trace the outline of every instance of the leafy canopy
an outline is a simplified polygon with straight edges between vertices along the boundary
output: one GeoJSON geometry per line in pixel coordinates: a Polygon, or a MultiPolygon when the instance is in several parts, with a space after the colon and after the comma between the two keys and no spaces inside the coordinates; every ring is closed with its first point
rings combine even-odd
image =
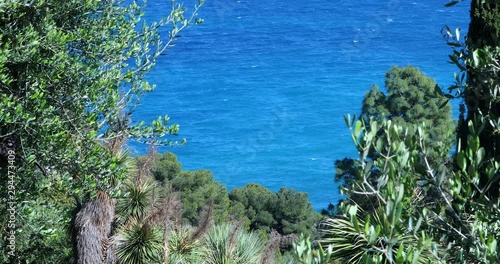
{"type": "Polygon", "coordinates": [[[231,201],[231,212],[238,217],[245,216],[249,219],[249,225],[251,230],[258,230],[268,234],[271,230],[275,230],[282,235],[294,234],[298,235],[302,233],[308,236],[316,236],[316,224],[319,219],[319,214],[315,212],[311,204],[308,200],[307,194],[283,187],[278,192],[272,192],[261,185],[252,183],[240,188],[235,188],[228,194],[231,201]]]}
{"type": "MultiPolygon", "coordinates": [[[[121,148],[126,140],[133,139],[143,142],[169,145],[177,143],[164,136],[177,134],[179,127],[168,123],[168,116],[160,116],[149,125],[133,121],[132,114],[142,95],[153,90],[154,86],[145,81],[145,76],[154,65],[158,56],[170,46],[177,33],[191,22],[192,17],[185,18],[185,9],[174,2],[171,11],[160,21],[148,24],[142,21],[144,2],[136,1],[59,0],[41,1],[11,0],[0,3],[0,99],[0,175],[6,175],[7,156],[6,150],[12,144],[16,159],[16,204],[18,237],[31,238],[22,240],[17,247],[16,261],[23,262],[37,257],[27,257],[37,244],[47,248],[50,241],[58,241],[53,245],[67,245],[59,251],[44,251],[54,256],[37,259],[59,259],[63,262],[69,262],[70,248],[69,221],[73,210],[100,192],[115,194],[127,171],[127,156],[121,148]],[[56,214],[64,218],[59,222],[47,220],[44,228],[31,228],[56,214]],[[158,28],[171,26],[169,35],[161,38],[158,28]],[[47,214],[39,208],[41,196],[46,200],[47,214]],[[63,252],[64,256],[59,256],[57,252],[63,252]]],[[[0,192],[1,204],[7,204],[7,190],[2,188],[0,192]]],[[[2,223],[6,222],[6,208],[1,206],[2,223]]],[[[6,179],[2,177],[0,183],[6,187],[6,179]]],[[[196,7],[193,16],[197,12],[200,2],[196,7]]]]}
{"type": "MultiPolygon", "coordinates": [[[[430,163],[435,164],[444,164],[449,158],[448,154],[454,142],[454,123],[451,117],[451,107],[446,96],[442,94],[441,90],[435,83],[434,79],[428,77],[417,68],[409,66],[407,67],[393,67],[385,76],[386,93],[382,92],[377,86],[373,86],[371,90],[366,94],[363,101],[360,122],[356,128],[359,132],[362,123],[369,127],[371,119],[382,122],[390,120],[392,124],[407,128],[412,128],[416,124],[425,126],[429,136],[424,138],[427,147],[425,151],[430,163]]],[[[350,158],[335,161],[336,169],[335,181],[342,181],[343,188],[352,189],[361,179],[359,172],[359,163],[350,158]]],[[[367,210],[379,206],[363,196],[351,192],[350,198],[367,210]]],[[[387,134],[383,127],[379,127],[379,131],[375,131],[379,137],[377,142],[379,150],[386,144],[394,144],[394,139],[387,138],[387,134]]],[[[381,157],[381,153],[377,150],[369,149],[366,158],[370,160],[375,160],[381,157]]],[[[366,180],[370,182],[376,181],[378,172],[377,168],[373,168],[373,176],[366,180]]],[[[415,130],[409,129],[403,137],[413,136],[415,130]]],[[[357,148],[360,153],[367,150],[357,148]]],[[[408,177],[420,177],[417,175],[408,175],[408,177]]]]}
{"type": "MultiPolygon", "coordinates": [[[[454,142],[454,132],[455,128],[453,120],[451,118],[451,106],[447,101],[448,99],[442,93],[440,88],[436,84],[434,79],[428,77],[417,68],[410,66],[401,68],[395,66],[386,73],[385,80],[386,94],[382,93],[377,86],[373,86],[370,92],[365,95],[362,106],[361,118],[367,121],[372,117],[379,121],[385,119],[390,120],[395,124],[403,126],[426,123],[429,128],[429,133],[430,137],[427,139],[431,146],[435,144],[444,144],[449,152],[454,142]]],[[[434,156],[440,156],[441,153],[430,153],[434,156]]]]}

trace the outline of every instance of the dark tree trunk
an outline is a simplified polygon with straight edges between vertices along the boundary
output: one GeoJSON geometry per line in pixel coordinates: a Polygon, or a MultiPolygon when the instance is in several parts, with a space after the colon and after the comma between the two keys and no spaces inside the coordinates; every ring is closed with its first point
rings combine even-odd
{"type": "Polygon", "coordinates": [[[87,202],[80,210],[77,214],[74,223],[74,230],[76,233],[76,242],[77,264],[98,264],[111,263],[107,260],[114,262],[113,252],[108,250],[110,244],[109,242],[114,214],[115,203],[106,193],[99,193],[96,198],[87,202]]]}

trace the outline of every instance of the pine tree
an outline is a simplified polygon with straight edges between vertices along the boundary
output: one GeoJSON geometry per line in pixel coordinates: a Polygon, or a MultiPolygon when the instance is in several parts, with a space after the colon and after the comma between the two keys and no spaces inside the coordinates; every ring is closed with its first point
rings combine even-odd
{"type": "MultiPolygon", "coordinates": [[[[445,164],[449,159],[448,154],[454,143],[455,137],[454,133],[455,127],[451,115],[451,106],[433,79],[428,77],[417,68],[411,66],[407,67],[394,67],[386,73],[385,86],[388,93],[384,94],[376,85],[365,95],[362,105],[361,121],[368,125],[371,118],[379,122],[390,120],[394,124],[407,128],[412,128],[415,124],[424,125],[429,131],[430,136],[425,139],[428,146],[427,153],[432,164],[445,164]]],[[[343,187],[349,189],[360,179],[355,170],[358,165],[354,159],[345,158],[335,162],[336,168],[336,174],[335,181],[343,181],[343,187]]],[[[365,196],[357,194],[350,194],[349,199],[353,200],[367,210],[378,206],[365,196]]],[[[379,153],[371,151],[368,155],[369,160],[376,160],[379,153]]],[[[378,132],[382,139],[385,138],[383,130],[378,132]]],[[[413,135],[405,135],[406,138],[413,135]]],[[[373,175],[372,180],[377,179],[373,175]]]]}

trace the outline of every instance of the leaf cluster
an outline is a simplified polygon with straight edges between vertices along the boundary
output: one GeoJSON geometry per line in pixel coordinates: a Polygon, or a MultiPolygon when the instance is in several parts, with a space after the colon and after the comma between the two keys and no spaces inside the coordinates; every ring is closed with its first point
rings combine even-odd
{"type": "MultiPolygon", "coordinates": [[[[19,236],[25,238],[17,249],[17,262],[44,262],[47,258],[55,257],[48,262],[59,259],[63,262],[74,253],[71,249],[71,233],[64,229],[74,211],[101,192],[120,196],[120,183],[127,177],[128,155],[122,148],[127,140],[133,139],[148,143],[171,145],[177,143],[166,136],[177,134],[179,127],[168,123],[168,117],[160,117],[148,125],[133,121],[132,114],[142,95],[155,87],[145,80],[145,76],[155,63],[157,57],[169,47],[179,31],[186,27],[194,18],[202,2],[197,5],[192,16],[188,16],[183,7],[174,3],[170,14],[159,22],[148,24],[142,22],[144,3],[136,1],[127,2],[119,1],[23,1],[13,0],[0,3],[0,95],[0,174],[7,175],[7,155],[5,150],[11,146],[15,154],[16,174],[14,178],[17,190],[15,197],[19,236]],[[168,25],[173,26],[171,35],[162,38],[159,34],[159,29],[168,25]]],[[[7,190],[2,187],[0,194],[2,204],[6,204],[7,190]]],[[[6,216],[6,208],[1,206],[2,216],[6,216]]]]}
{"type": "Polygon", "coordinates": [[[275,230],[282,235],[286,236],[292,234],[298,235],[302,233],[313,237],[317,235],[316,230],[316,224],[320,218],[319,214],[315,212],[311,204],[308,200],[307,194],[283,187],[278,192],[273,192],[258,184],[250,183],[241,188],[235,188],[228,194],[231,201],[231,211],[237,216],[244,216],[248,218],[250,229],[268,233],[272,230],[275,230]]]}

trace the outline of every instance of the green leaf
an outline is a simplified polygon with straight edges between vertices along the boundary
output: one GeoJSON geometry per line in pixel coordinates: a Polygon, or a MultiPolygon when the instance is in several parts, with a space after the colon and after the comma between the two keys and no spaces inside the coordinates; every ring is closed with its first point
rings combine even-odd
{"type": "Polygon", "coordinates": [[[475,163],[476,161],[476,166],[479,167],[484,158],[485,154],[485,149],[482,147],[481,147],[477,150],[476,154],[476,158],[475,163]]]}
{"type": "Polygon", "coordinates": [[[372,226],[370,226],[369,229],[369,241],[368,241],[370,245],[374,245],[377,240],[377,234],[374,227],[372,226]]]}
{"type": "Polygon", "coordinates": [[[350,128],[351,128],[351,118],[350,114],[346,114],[348,115],[344,115],[344,120],[346,124],[347,127],[350,128]]]}
{"type": "Polygon", "coordinates": [[[359,138],[361,132],[362,122],[358,120],[359,121],[356,121],[354,130],[354,134],[355,138],[359,138]]]}
{"type": "Polygon", "coordinates": [[[404,258],[404,249],[403,251],[404,247],[403,244],[400,244],[396,255],[396,263],[404,263],[405,259],[404,258]]]}
{"type": "Polygon", "coordinates": [[[493,238],[489,244],[488,248],[491,254],[496,253],[497,247],[497,240],[493,238]]]}
{"type": "Polygon", "coordinates": [[[481,62],[479,51],[480,50],[474,50],[472,53],[473,60],[473,64],[475,68],[479,67],[479,66],[481,62]]]}
{"type": "Polygon", "coordinates": [[[415,226],[415,233],[418,232],[418,231],[420,228],[423,218],[421,217],[419,217],[415,226]]]}
{"type": "Polygon", "coordinates": [[[446,24],[445,29],[446,33],[449,37],[453,37],[452,32],[451,34],[451,30],[446,24]]]}
{"type": "Polygon", "coordinates": [[[457,164],[460,169],[464,172],[466,171],[466,166],[467,162],[465,157],[465,153],[463,151],[459,151],[461,152],[457,153],[456,160],[457,158],[457,164]]]}

